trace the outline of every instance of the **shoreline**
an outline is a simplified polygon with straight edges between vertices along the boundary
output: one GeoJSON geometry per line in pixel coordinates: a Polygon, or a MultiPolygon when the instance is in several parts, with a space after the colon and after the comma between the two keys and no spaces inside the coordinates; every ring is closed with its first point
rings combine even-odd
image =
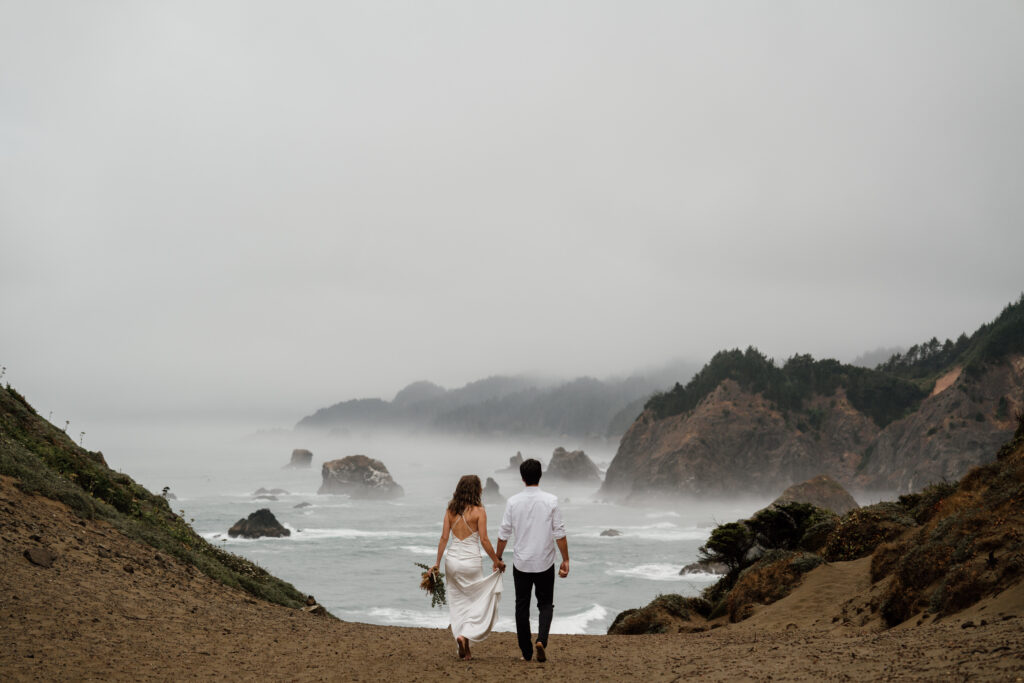
{"type": "Polygon", "coordinates": [[[514,633],[495,633],[473,648],[474,658],[467,663],[456,659],[454,641],[447,630],[344,622],[257,600],[123,535],[106,522],[78,519],[62,503],[22,493],[7,476],[0,483],[0,668],[7,679],[107,679],[160,680],[189,678],[321,680],[508,680],[510,676],[526,679],[601,680],[829,680],[944,679],[1013,680],[1024,676],[1024,587],[1020,584],[957,615],[921,626],[907,625],[888,630],[833,621],[829,617],[862,568],[856,563],[835,563],[809,574],[806,583],[778,603],[760,608],[746,621],[698,633],[630,636],[552,635],[546,664],[519,662],[514,633]],[[30,563],[22,554],[29,547],[49,547],[58,557],[47,569],[30,563]]]}

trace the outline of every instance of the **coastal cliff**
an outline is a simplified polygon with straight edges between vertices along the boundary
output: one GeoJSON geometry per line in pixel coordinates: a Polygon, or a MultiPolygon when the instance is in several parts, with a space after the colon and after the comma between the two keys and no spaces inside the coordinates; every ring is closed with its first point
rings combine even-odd
{"type": "Polygon", "coordinates": [[[917,491],[932,482],[957,479],[974,466],[990,461],[994,450],[1013,433],[1016,413],[1024,409],[1024,297],[971,336],[942,344],[933,339],[871,370],[797,355],[780,367],[753,348],[719,352],[689,383],[653,397],[627,431],[606,474],[600,495],[610,499],[626,500],[649,496],[768,494],[824,473],[851,490],[917,491]]]}

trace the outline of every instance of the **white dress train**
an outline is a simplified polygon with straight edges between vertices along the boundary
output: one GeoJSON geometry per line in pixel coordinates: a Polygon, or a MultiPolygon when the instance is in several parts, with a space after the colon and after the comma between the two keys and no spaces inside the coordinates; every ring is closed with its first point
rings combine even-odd
{"type": "Polygon", "coordinates": [[[478,531],[461,540],[452,533],[445,560],[445,569],[447,585],[447,596],[450,609],[450,626],[453,637],[465,636],[471,642],[481,642],[489,635],[498,618],[498,610],[502,589],[502,573],[496,571],[485,577],[482,572],[481,547],[478,531]]]}

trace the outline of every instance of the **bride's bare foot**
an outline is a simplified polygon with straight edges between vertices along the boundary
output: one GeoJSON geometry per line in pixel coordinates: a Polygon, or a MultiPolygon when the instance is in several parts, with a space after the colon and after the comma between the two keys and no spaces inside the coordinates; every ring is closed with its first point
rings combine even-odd
{"type": "Polygon", "coordinates": [[[469,661],[472,657],[471,656],[470,645],[468,639],[466,639],[465,646],[466,657],[464,658],[469,661]]]}
{"type": "Polygon", "coordinates": [[[458,655],[460,660],[467,658],[468,654],[468,640],[461,636],[457,638],[458,655]]]}

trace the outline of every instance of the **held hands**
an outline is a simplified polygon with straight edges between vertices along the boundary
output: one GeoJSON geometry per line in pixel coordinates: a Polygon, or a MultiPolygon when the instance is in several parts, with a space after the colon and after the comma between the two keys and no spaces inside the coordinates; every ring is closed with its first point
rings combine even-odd
{"type": "Polygon", "coordinates": [[[558,572],[559,577],[564,578],[568,577],[569,569],[569,560],[563,560],[560,565],[558,572]]]}
{"type": "Polygon", "coordinates": [[[492,568],[492,572],[497,571],[504,573],[506,568],[506,564],[499,559],[494,561],[492,568]]]}

